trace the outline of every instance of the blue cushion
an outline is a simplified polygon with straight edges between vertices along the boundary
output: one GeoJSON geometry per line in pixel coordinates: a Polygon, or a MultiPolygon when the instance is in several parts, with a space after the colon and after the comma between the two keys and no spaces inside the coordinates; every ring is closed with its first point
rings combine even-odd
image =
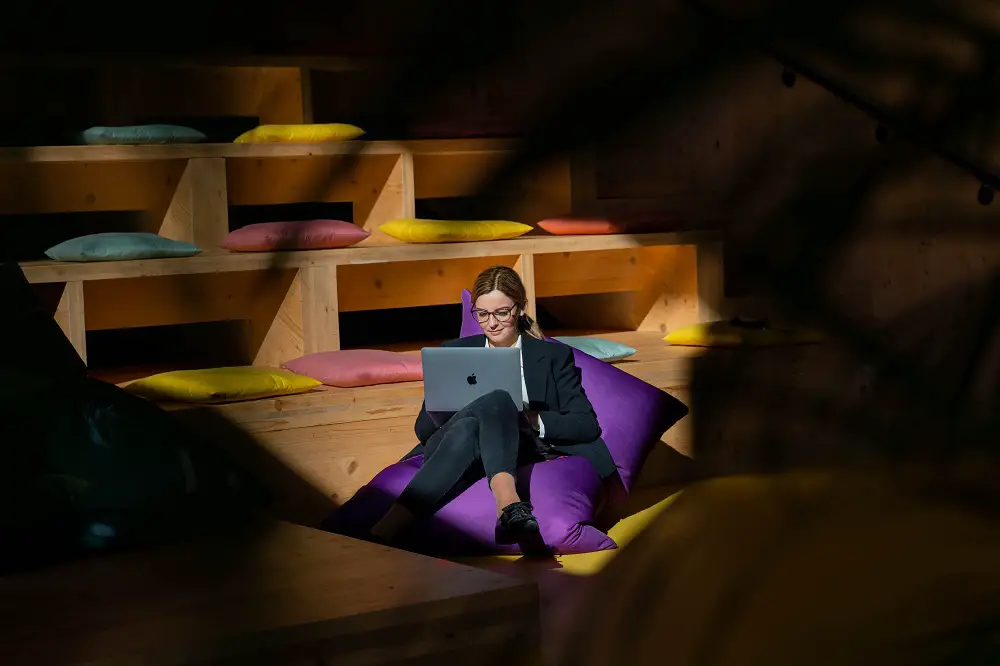
{"type": "Polygon", "coordinates": [[[200,253],[201,249],[189,243],[164,238],[155,234],[143,232],[113,232],[88,235],[68,240],[49,248],[45,253],[49,258],[59,261],[109,261],[175,257],[187,257],[200,253]]]}
{"type": "Polygon", "coordinates": [[[90,145],[131,145],[181,143],[195,143],[203,141],[207,138],[203,133],[191,128],[181,126],[160,124],[114,127],[93,127],[84,131],[82,137],[84,143],[90,145]]]}
{"type": "Polygon", "coordinates": [[[558,336],[554,339],[583,352],[598,359],[610,362],[622,360],[635,354],[637,350],[626,345],[600,338],[568,336],[558,336]]]}

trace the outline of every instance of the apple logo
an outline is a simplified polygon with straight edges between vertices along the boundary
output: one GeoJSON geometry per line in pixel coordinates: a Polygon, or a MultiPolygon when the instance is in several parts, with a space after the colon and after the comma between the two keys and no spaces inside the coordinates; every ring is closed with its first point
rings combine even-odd
{"type": "Polygon", "coordinates": [[[467,381],[470,386],[478,384],[477,383],[477,379],[474,373],[467,377],[467,381]]]}

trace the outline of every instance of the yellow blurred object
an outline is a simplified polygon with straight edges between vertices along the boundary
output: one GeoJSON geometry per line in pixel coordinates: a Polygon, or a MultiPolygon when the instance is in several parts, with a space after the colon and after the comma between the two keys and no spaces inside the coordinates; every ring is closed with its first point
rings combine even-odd
{"type": "Polygon", "coordinates": [[[349,124],[334,123],[332,124],[300,124],[278,125],[262,125],[242,134],[235,139],[234,143],[293,142],[298,143],[314,143],[353,140],[363,135],[364,131],[360,128],[349,124]]]}
{"type": "Polygon", "coordinates": [[[796,345],[822,342],[824,338],[821,333],[807,329],[773,328],[763,321],[734,319],[726,321],[713,321],[686,326],[673,330],[662,339],[672,345],[708,347],[762,347],[796,345]]]}
{"type": "Polygon", "coordinates": [[[425,243],[483,241],[516,238],[532,230],[531,226],[511,221],[460,221],[413,219],[395,219],[378,226],[381,231],[398,240],[411,243],[425,243]]]}
{"type": "Polygon", "coordinates": [[[170,401],[204,403],[220,403],[302,393],[322,385],[320,381],[287,371],[247,366],[164,372],[133,382],[126,387],[129,391],[155,401],[170,401]]]}
{"type": "Polygon", "coordinates": [[[818,472],[724,478],[688,486],[669,511],[661,513],[601,574],[565,643],[570,647],[557,663],[575,666],[603,666],[609,663],[750,666],[846,666],[856,664],[887,666],[997,663],[1000,598],[1000,521],[990,505],[972,504],[982,493],[945,492],[938,480],[942,472],[923,473],[922,483],[899,465],[879,470],[818,472]]]}

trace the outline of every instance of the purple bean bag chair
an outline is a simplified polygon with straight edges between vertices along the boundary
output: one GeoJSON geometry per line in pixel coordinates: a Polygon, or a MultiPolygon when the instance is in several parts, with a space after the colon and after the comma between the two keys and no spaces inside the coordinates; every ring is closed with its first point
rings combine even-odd
{"type": "MultiPolygon", "coordinates": [[[[574,350],[575,364],[580,368],[583,387],[594,407],[604,439],[617,466],[621,481],[607,488],[589,462],[574,455],[521,467],[517,483],[533,506],[540,523],[542,539],[551,550],[560,554],[580,553],[617,548],[612,539],[590,524],[607,497],[617,498],[632,485],[648,455],[663,433],[687,413],[687,408],[669,394],[578,350],[574,350]]],[[[414,527],[398,545],[404,548],[433,555],[446,556],[520,552],[520,546],[497,545],[495,537],[495,502],[485,479],[481,479],[442,507],[427,523],[414,527]]],[[[363,539],[421,466],[422,455],[390,465],[324,521],[323,529],[363,539]]],[[[461,337],[482,333],[471,314],[471,294],[464,290],[461,337]]]]}
{"type": "MultiPolygon", "coordinates": [[[[606,493],[598,474],[586,460],[575,456],[556,459],[519,468],[518,488],[527,491],[524,498],[532,502],[541,527],[541,536],[546,545],[557,553],[582,553],[616,548],[615,542],[603,532],[588,524],[602,503],[606,493]]],[[[495,536],[496,516],[495,501],[485,479],[481,479],[444,506],[425,523],[413,527],[396,545],[405,549],[437,556],[459,556],[500,553],[517,554],[521,548],[517,545],[497,545],[495,536]]],[[[336,533],[363,538],[403,490],[422,464],[421,455],[389,465],[324,522],[323,528],[336,533]]]]}

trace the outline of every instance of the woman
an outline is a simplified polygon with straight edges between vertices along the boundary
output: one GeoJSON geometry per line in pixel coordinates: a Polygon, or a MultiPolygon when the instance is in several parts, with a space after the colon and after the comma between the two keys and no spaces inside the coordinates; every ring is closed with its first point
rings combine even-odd
{"type": "Polygon", "coordinates": [[[523,413],[519,411],[508,393],[498,390],[479,398],[438,426],[422,406],[414,428],[420,443],[407,457],[423,453],[424,463],[393,506],[372,529],[372,538],[386,544],[417,518],[431,514],[470,483],[485,476],[496,501],[499,540],[503,543],[535,543],[540,529],[529,502],[522,501],[515,483],[517,466],[567,455],[580,455],[589,461],[604,479],[616,473],[616,467],[604,442],[592,405],[584,393],[570,347],[545,341],[539,328],[526,313],[526,290],[517,273],[507,266],[495,266],[482,271],[473,287],[473,312],[484,334],[461,338],[444,344],[459,347],[517,347],[521,349],[523,413]]]}

